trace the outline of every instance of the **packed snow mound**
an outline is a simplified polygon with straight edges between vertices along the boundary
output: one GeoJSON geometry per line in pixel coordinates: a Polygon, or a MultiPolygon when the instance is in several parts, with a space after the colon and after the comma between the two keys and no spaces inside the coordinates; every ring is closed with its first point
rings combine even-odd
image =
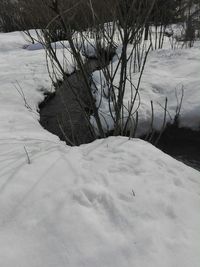
{"type": "Polygon", "coordinates": [[[40,267],[61,266],[78,267],[76,266],[99,267],[105,266],[116,267],[120,266],[153,267],[157,266],[168,267],[177,266],[186,267],[190,266],[198,267],[200,259],[199,249],[200,235],[199,221],[200,217],[200,176],[198,172],[173,159],[147,143],[138,139],[129,140],[121,137],[114,137],[103,140],[99,140],[91,144],[73,148],[67,147],[62,143],[54,143],[30,140],[18,141],[0,141],[1,178],[0,183],[0,265],[8,267],[19,266],[40,267]],[[23,146],[25,146],[30,159],[29,165],[23,146]]]}

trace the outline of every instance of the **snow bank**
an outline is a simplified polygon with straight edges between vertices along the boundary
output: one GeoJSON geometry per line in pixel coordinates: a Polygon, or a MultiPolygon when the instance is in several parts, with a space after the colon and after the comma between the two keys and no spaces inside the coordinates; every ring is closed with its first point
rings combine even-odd
{"type": "Polygon", "coordinates": [[[5,33],[1,33],[0,31],[0,53],[10,51],[8,50],[12,50],[23,47],[23,46],[25,42],[23,36],[23,34],[19,32],[5,33]]]}
{"type": "MultiPolygon", "coordinates": [[[[57,41],[59,42],[55,42],[51,43],[51,45],[52,49],[56,50],[57,49],[69,49],[69,45],[68,41],[57,41]]],[[[29,50],[30,51],[40,50],[44,49],[44,48],[43,44],[38,42],[39,43],[30,44],[25,47],[25,49],[29,50]]]]}
{"type": "Polygon", "coordinates": [[[110,266],[116,267],[126,266],[147,267],[164,266],[198,267],[200,259],[199,249],[200,235],[199,219],[200,195],[200,177],[198,172],[171,158],[150,145],[140,140],[130,140],[118,137],[97,141],[89,145],[85,145],[78,148],[70,148],[59,142],[55,143],[30,139],[18,141],[10,139],[1,141],[0,158],[1,162],[0,207],[1,212],[0,225],[0,265],[8,267],[19,266],[41,267],[60,266],[84,266],[93,267],[110,266]],[[27,164],[26,154],[23,148],[24,144],[29,155],[31,164],[27,164]]]}
{"type": "MultiPolygon", "coordinates": [[[[96,43],[94,39],[92,38],[86,37],[84,38],[80,36],[76,36],[75,34],[74,39],[74,43],[76,47],[81,53],[82,55],[87,57],[90,58],[96,58],[97,56],[96,47],[96,43]]],[[[71,51],[70,46],[68,41],[64,40],[61,41],[53,42],[51,44],[52,49],[56,50],[63,49],[61,50],[67,49],[65,50],[71,51]]],[[[41,50],[45,49],[44,45],[40,42],[37,42],[33,44],[29,44],[24,47],[25,49],[30,51],[41,50]]]]}
{"type": "MultiPolygon", "coordinates": [[[[152,114],[151,109],[151,101],[153,101],[154,113],[154,118],[153,127],[156,131],[162,129],[163,123],[166,97],[168,99],[167,114],[166,122],[173,123],[183,94],[183,100],[180,112],[180,127],[188,127],[196,130],[200,129],[200,77],[199,73],[200,65],[200,61],[199,57],[200,51],[200,47],[195,47],[197,48],[172,50],[170,49],[166,49],[151,51],[148,58],[142,78],[138,95],[137,95],[133,111],[133,113],[140,104],[138,111],[139,117],[139,123],[137,131],[137,135],[145,134],[151,127],[152,114]]],[[[93,80],[95,83],[98,90],[94,93],[96,100],[96,105],[101,107],[99,110],[102,116],[102,122],[105,130],[111,130],[113,127],[113,121],[110,115],[110,109],[107,97],[109,85],[107,83],[103,71],[95,71],[93,74],[93,80]]],[[[127,80],[124,101],[124,116],[127,117],[127,110],[129,110],[130,100],[134,98],[135,90],[130,82],[127,80]]],[[[139,77],[139,73],[134,73],[128,74],[128,78],[131,79],[135,87],[137,87],[139,77]]],[[[120,67],[114,78],[114,84],[118,89],[120,77],[120,67]]],[[[110,70],[112,64],[113,73],[117,66],[118,62],[117,55],[110,65],[110,70]]],[[[128,51],[131,51],[131,47],[129,44],[128,51]]],[[[114,113],[111,102],[111,109],[114,113]]],[[[118,49],[118,53],[120,53],[120,49],[118,49]]],[[[118,94],[116,88],[116,95],[118,94]]]]}
{"type": "Polygon", "coordinates": [[[0,266],[11,267],[15,266],[24,267],[67,267],[95,267],[109,266],[114,267],[152,267],[159,266],[166,267],[185,266],[199,267],[200,259],[199,247],[200,239],[200,179],[200,173],[171,158],[149,144],[138,139],[130,140],[120,137],[115,137],[97,141],[91,144],[72,148],[59,141],[57,137],[49,133],[40,126],[38,120],[37,105],[43,98],[41,88],[46,88],[50,90],[51,86],[42,52],[21,50],[14,43],[10,50],[0,54],[0,209],[0,266]]]}
{"type": "MultiPolygon", "coordinates": [[[[160,50],[151,53],[142,80],[140,94],[142,103],[140,113],[142,118],[145,113],[148,114],[150,109],[149,104],[150,100],[153,100],[155,111],[155,120],[154,125],[155,129],[160,129],[162,124],[163,110],[165,100],[166,96],[168,100],[168,104],[167,111],[168,109],[167,120],[169,123],[173,123],[176,114],[176,110],[180,103],[182,95],[182,88],[183,90],[183,100],[180,112],[179,122],[180,120],[180,127],[188,127],[194,130],[200,130],[200,77],[199,73],[200,65],[200,60],[199,56],[200,50],[199,48],[190,48],[192,49],[170,50],[160,50]]],[[[147,114],[147,119],[151,118],[147,114]]]]}

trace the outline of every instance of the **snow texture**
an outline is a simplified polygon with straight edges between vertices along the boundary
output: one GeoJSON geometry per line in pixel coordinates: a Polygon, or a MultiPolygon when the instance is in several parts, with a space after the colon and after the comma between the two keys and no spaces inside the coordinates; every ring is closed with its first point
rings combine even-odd
{"type": "MultiPolygon", "coordinates": [[[[55,136],[43,129],[38,122],[39,116],[37,111],[39,102],[43,99],[43,91],[50,88],[51,84],[46,67],[44,51],[40,50],[27,51],[21,48],[26,44],[20,33],[0,34],[0,191],[0,266],[5,267],[67,267],[100,267],[104,266],[115,267],[127,267],[131,266],[140,267],[198,267],[200,260],[199,244],[200,240],[200,174],[195,170],[173,159],[147,143],[138,139],[129,140],[121,137],[114,137],[78,147],[68,147],[55,136]]],[[[183,65],[190,54],[192,59],[189,70],[193,73],[197,49],[185,51],[175,57],[174,62],[183,60],[183,65]]],[[[155,54],[156,61],[163,62],[164,69],[169,69],[166,62],[172,62],[166,51],[155,54]]],[[[190,100],[194,102],[198,96],[191,93],[190,100]]],[[[192,82],[192,78],[185,75],[192,82]]]]}

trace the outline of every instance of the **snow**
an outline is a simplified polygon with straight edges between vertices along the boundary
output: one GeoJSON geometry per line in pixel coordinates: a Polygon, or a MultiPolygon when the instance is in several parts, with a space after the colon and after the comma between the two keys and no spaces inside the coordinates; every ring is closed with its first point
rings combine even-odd
{"type": "Polygon", "coordinates": [[[1,33],[0,31],[0,53],[2,53],[12,51],[17,49],[18,50],[22,48],[25,42],[24,37],[24,35],[20,32],[5,33],[1,33]]]}
{"type": "MultiPolygon", "coordinates": [[[[144,71],[139,89],[139,93],[136,98],[135,104],[133,110],[133,114],[139,106],[138,112],[139,118],[139,122],[137,130],[137,137],[147,133],[151,126],[152,115],[151,108],[151,101],[153,101],[154,114],[153,129],[158,130],[162,130],[166,97],[167,99],[167,107],[166,122],[172,124],[177,113],[177,109],[180,107],[179,127],[188,127],[194,130],[200,130],[200,77],[199,73],[200,65],[200,48],[198,44],[196,47],[189,49],[178,49],[174,50],[170,49],[163,49],[152,51],[150,51],[144,71]],[[180,103],[183,95],[182,105],[180,106],[180,103]]],[[[101,116],[105,131],[113,129],[113,121],[110,114],[109,102],[107,98],[108,85],[102,70],[93,72],[93,80],[98,90],[94,93],[96,100],[96,105],[100,107],[101,116]]],[[[131,83],[127,80],[124,98],[124,117],[128,116],[127,110],[129,110],[130,100],[134,98],[135,94],[131,83]]],[[[127,76],[132,81],[135,87],[137,87],[140,73],[135,73],[133,72],[127,76]]],[[[118,64],[118,58],[121,52],[119,47],[116,55],[109,67],[113,69],[113,74],[118,64]]],[[[120,77],[120,68],[119,68],[114,78],[113,84],[118,88],[120,77]]],[[[131,44],[128,46],[128,54],[132,48],[131,44]]],[[[111,101],[112,116],[115,116],[111,101]]]]}
{"type": "MultiPolygon", "coordinates": [[[[22,49],[26,43],[21,37],[21,33],[11,33],[0,35],[0,195],[0,266],[9,267],[52,267],[56,266],[63,267],[95,267],[109,266],[114,267],[153,267],[157,266],[166,267],[198,267],[200,260],[199,244],[200,240],[200,176],[199,172],[175,160],[144,141],[119,137],[112,137],[77,147],[68,147],[56,137],[42,128],[38,121],[38,104],[42,101],[44,90],[51,90],[51,84],[46,67],[44,50],[29,50],[22,49]]],[[[184,57],[176,55],[174,62],[187,62],[187,57],[192,56],[190,68],[191,73],[195,72],[195,58],[198,50],[187,50],[184,57]]],[[[174,59],[160,52],[156,55],[167,69],[166,62],[174,59]]],[[[190,101],[195,101],[191,94],[190,101]]]]}

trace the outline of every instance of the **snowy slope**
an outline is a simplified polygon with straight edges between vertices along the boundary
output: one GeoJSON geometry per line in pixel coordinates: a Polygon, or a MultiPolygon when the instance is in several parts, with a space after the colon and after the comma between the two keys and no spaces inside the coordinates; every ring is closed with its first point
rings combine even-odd
{"type": "Polygon", "coordinates": [[[120,266],[153,267],[157,266],[168,267],[177,266],[186,267],[190,266],[197,267],[200,261],[199,245],[200,239],[199,213],[200,203],[200,177],[199,173],[159,151],[152,146],[140,140],[129,140],[120,137],[102,140],[76,148],[70,148],[61,143],[28,140],[16,141],[10,140],[1,142],[0,158],[1,162],[0,216],[0,266],[10,267],[15,266],[23,267],[78,266],[100,267],[105,266],[120,266]],[[26,154],[22,148],[25,144],[32,164],[27,164],[26,154]]]}
{"type": "Polygon", "coordinates": [[[200,173],[173,159],[147,143],[138,139],[130,140],[126,138],[118,137],[95,141],[91,144],[72,148],[67,146],[55,136],[42,129],[38,121],[37,105],[43,98],[41,88],[45,88],[49,90],[51,85],[45,65],[43,52],[39,50],[33,51],[27,51],[21,48],[25,43],[17,33],[0,34],[0,217],[0,266],[5,267],[84,267],[100,267],[104,266],[115,267],[127,267],[131,266],[140,267],[198,267],[200,260],[200,251],[199,247],[200,239],[200,173]],[[25,108],[24,101],[18,92],[23,92],[29,108],[25,108]],[[5,45],[11,39],[8,50],[5,45]]]}
{"type": "Polygon", "coordinates": [[[150,102],[152,99],[154,106],[155,114],[154,128],[158,130],[162,127],[162,121],[164,114],[163,108],[165,105],[165,99],[167,96],[168,102],[167,111],[168,109],[167,120],[169,123],[173,123],[177,108],[180,104],[183,90],[183,99],[181,107],[179,121],[180,119],[180,127],[188,127],[196,130],[200,129],[200,77],[199,73],[200,65],[200,50],[198,46],[197,48],[174,50],[159,50],[151,53],[148,59],[147,65],[142,78],[141,89],[141,105],[140,114],[142,118],[146,116],[146,120],[150,120],[150,102]]]}

